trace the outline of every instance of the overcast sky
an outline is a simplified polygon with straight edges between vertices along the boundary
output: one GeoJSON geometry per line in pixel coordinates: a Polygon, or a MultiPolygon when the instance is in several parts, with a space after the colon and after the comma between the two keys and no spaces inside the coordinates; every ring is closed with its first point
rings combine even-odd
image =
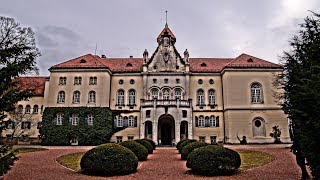
{"type": "Polygon", "coordinates": [[[176,46],[181,55],[187,48],[191,57],[236,57],[242,53],[246,53],[273,62],[278,63],[283,51],[289,49],[288,42],[299,29],[298,24],[303,22],[303,18],[311,14],[308,10],[320,13],[320,0],[314,0],[235,0],[224,1],[216,0],[164,0],[160,1],[150,0],[58,0],[51,1],[47,0],[1,0],[0,16],[12,17],[22,25],[31,27],[35,32],[37,44],[43,55],[37,60],[41,75],[49,75],[48,68],[58,63],[89,53],[94,54],[97,43],[97,55],[104,54],[108,57],[142,57],[143,50],[148,48],[149,54],[153,53],[157,45],[156,38],[164,27],[165,23],[165,11],[168,10],[168,21],[169,27],[177,38],[176,46]]]}

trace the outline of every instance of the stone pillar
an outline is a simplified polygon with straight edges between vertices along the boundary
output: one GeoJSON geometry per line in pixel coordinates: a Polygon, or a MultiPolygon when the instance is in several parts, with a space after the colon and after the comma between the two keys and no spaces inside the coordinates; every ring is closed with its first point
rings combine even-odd
{"type": "Polygon", "coordinates": [[[145,135],[145,121],[143,120],[144,118],[144,112],[141,108],[141,112],[140,110],[141,114],[140,115],[140,139],[142,139],[146,138],[145,135]]]}
{"type": "Polygon", "coordinates": [[[180,140],[180,122],[177,120],[175,123],[175,143],[178,143],[180,140]]]}
{"type": "Polygon", "coordinates": [[[153,135],[152,139],[158,146],[158,122],[157,124],[154,120],[152,126],[153,124],[153,129],[152,127],[153,130],[152,135],[153,135]]]}
{"type": "Polygon", "coordinates": [[[147,96],[147,75],[143,75],[143,97],[146,101],[148,99],[147,96]]]}
{"type": "Polygon", "coordinates": [[[190,91],[190,78],[189,74],[186,75],[185,84],[185,100],[188,100],[190,97],[190,93],[189,95],[190,91]]]}

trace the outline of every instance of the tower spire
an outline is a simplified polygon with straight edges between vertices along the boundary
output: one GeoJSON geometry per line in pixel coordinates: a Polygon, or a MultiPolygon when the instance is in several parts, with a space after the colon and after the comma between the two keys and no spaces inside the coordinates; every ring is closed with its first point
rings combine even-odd
{"type": "Polygon", "coordinates": [[[165,28],[168,28],[167,19],[167,9],[166,11],[166,21],[165,28]]]}

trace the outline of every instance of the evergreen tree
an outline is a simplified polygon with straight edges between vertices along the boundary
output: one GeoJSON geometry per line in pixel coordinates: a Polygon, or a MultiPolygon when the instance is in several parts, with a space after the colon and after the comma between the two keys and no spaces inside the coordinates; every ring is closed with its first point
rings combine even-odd
{"type": "Polygon", "coordinates": [[[305,166],[305,158],[310,167],[312,174],[315,179],[320,179],[320,115],[319,117],[320,110],[320,15],[315,13],[310,17],[306,17],[303,24],[300,25],[301,29],[298,34],[294,36],[290,43],[292,50],[288,52],[284,52],[282,59],[284,63],[283,83],[285,92],[284,95],[284,102],[282,106],[283,109],[291,121],[293,143],[292,150],[296,157],[298,165],[301,167],[303,172],[302,179],[307,179],[308,175],[305,166]]]}
{"type": "MultiPolygon", "coordinates": [[[[36,47],[34,35],[33,31],[28,27],[21,27],[14,19],[0,16],[0,114],[0,124],[5,117],[6,116],[2,113],[11,111],[15,109],[15,105],[18,101],[27,99],[32,95],[33,91],[33,87],[23,89],[19,86],[19,82],[14,79],[20,76],[32,73],[37,73],[36,63],[36,59],[40,54],[39,50],[36,47]]],[[[0,134],[1,132],[1,126],[0,128],[0,134]]]]}

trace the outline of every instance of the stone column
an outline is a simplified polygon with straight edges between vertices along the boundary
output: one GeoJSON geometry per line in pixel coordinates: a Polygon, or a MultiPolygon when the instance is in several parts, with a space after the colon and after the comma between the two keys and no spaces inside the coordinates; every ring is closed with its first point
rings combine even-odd
{"type": "Polygon", "coordinates": [[[152,127],[153,130],[152,135],[153,135],[152,139],[158,146],[158,123],[154,121],[153,122],[152,126],[153,124],[153,129],[152,127]]]}
{"type": "Polygon", "coordinates": [[[147,96],[147,75],[143,75],[143,97],[146,101],[148,99],[147,96]]]}
{"type": "Polygon", "coordinates": [[[185,81],[186,79],[185,84],[185,100],[188,100],[190,97],[190,93],[189,95],[190,91],[190,84],[189,80],[190,82],[190,77],[188,73],[186,76],[186,77],[185,81]]]}
{"type": "Polygon", "coordinates": [[[175,123],[175,143],[178,143],[180,140],[180,122],[177,120],[175,123]]]}
{"type": "Polygon", "coordinates": [[[146,138],[145,135],[145,121],[143,120],[144,118],[144,112],[141,108],[141,112],[140,110],[141,114],[140,115],[140,139],[142,139],[146,138]]]}

